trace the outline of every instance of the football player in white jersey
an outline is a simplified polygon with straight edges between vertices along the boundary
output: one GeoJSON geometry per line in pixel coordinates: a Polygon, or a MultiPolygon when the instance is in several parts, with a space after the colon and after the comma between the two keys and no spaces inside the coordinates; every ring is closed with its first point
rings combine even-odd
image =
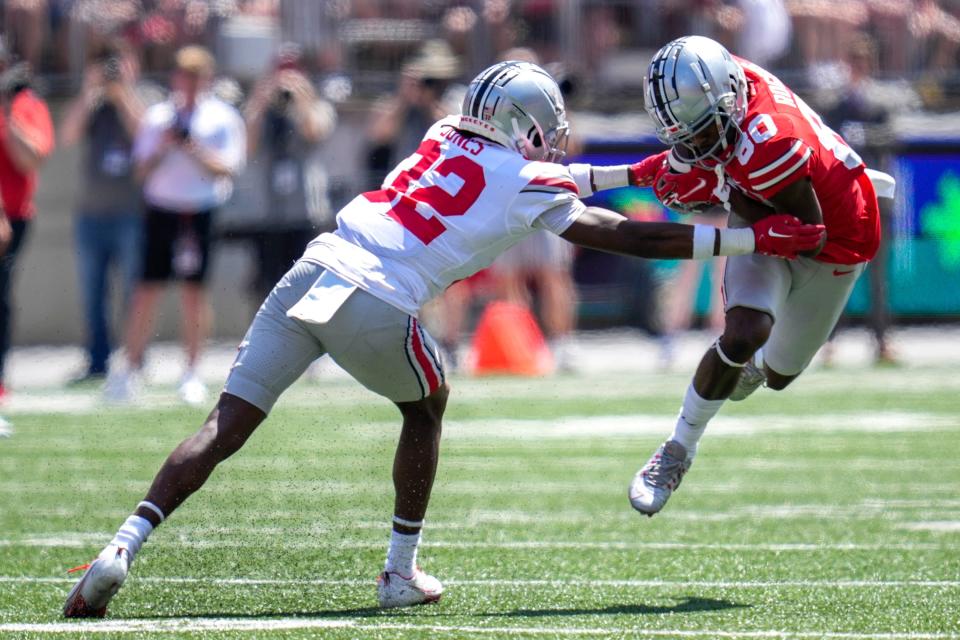
{"type": "Polygon", "coordinates": [[[400,163],[384,180],[382,189],[361,194],[338,212],[338,230],[318,236],[265,300],[243,340],[220,399],[201,429],[171,452],[146,495],[69,594],[63,610],[66,617],[100,617],[126,577],[129,567],[150,532],[206,481],[215,466],[237,451],[265,418],[281,393],[317,358],[326,352],[361,384],[395,402],[403,421],[393,468],[395,499],[392,531],[385,567],[377,579],[380,607],[406,606],[439,600],[443,585],[416,565],[417,547],[437,464],[442,418],[449,390],[436,344],[416,319],[420,306],[452,283],[486,267],[502,251],[540,227],[583,246],[649,258],[700,258],[758,252],[790,257],[820,244],[823,230],[785,215],[766,219],[752,228],[719,230],[712,227],[630,221],[616,213],[583,205],[578,198],[596,189],[629,185],[632,167],[560,166],[567,130],[563,101],[554,79],[531,63],[503,62],[483,71],[469,86],[461,115],[445,117],[429,129],[416,153],[400,163]]]}

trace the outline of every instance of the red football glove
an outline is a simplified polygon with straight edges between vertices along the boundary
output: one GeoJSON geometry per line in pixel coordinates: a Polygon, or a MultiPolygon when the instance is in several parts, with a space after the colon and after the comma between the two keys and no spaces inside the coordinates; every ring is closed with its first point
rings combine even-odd
{"type": "Polygon", "coordinates": [[[658,154],[652,155],[637,163],[630,166],[628,170],[628,178],[631,186],[642,187],[649,187],[653,185],[661,168],[667,166],[667,158],[670,151],[669,149],[658,154]]]}
{"type": "Polygon", "coordinates": [[[659,172],[653,185],[654,192],[660,202],[666,206],[680,213],[697,213],[723,204],[714,192],[718,184],[718,177],[714,172],[691,166],[689,171],[685,173],[676,172],[668,165],[659,172]]]}
{"type": "Polygon", "coordinates": [[[672,151],[668,150],[630,166],[628,173],[631,186],[652,187],[657,198],[664,205],[682,214],[697,213],[714,207],[723,203],[714,192],[718,184],[718,178],[715,173],[691,165],[687,165],[678,160],[671,163],[669,155],[672,151]]]}
{"type": "Polygon", "coordinates": [[[796,258],[800,252],[811,251],[819,248],[825,237],[826,233],[825,226],[821,224],[814,225],[801,223],[796,217],[786,214],[779,214],[766,217],[752,225],[755,238],[755,252],[766,255],[790,259],[796,258]]]}

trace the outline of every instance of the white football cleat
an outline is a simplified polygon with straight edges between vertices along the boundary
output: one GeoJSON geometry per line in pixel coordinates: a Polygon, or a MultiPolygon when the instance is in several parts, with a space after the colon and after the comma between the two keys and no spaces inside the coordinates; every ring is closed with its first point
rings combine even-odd
{"type": "Polygon", "coordinates": [[[438,579],[427,574],[417,567],[412,577],[406,577],[394,572],[383,571],[377,578],[378,599],[380,608],[386,608],[403,607],[431,603],[439,601],[443,592],[443,585],[438,579]]]}
{"type": "Polygon", "coordinates": [[[107,609],[107,604],[123,584],[129,569],[129,556],[126,549],[113,545],[108,545],[91,564],[79,567],[75,570],[86,568],[86,572],[70,591],[63,608],[63,615],[68,618],[105,617],[107,609]]]}
{"type": "Polygon", "coordinates": [[[8,438],[12,436],[14,431],[12,423],[0,416],[0,438],[8,438]]]}
{"type": "Polygon", "coordinates": [[[688,460],[686,447],[674,440],[668,440],[660,446],[647,463],[634,477],[630,485],[628,494],[632,507],[642,513],[651,517],[662,509],[692,464],[692,458],[688,460]]]}
{"type": "Polygon", "coordinates": [[[192,371],[188,371],[183,377],[178,388],[178,392],[179,396],[184,403],[193,406],[198,406],[206,403],[209,396],[208,391],[206,386],[196,373],[192,371]]]}

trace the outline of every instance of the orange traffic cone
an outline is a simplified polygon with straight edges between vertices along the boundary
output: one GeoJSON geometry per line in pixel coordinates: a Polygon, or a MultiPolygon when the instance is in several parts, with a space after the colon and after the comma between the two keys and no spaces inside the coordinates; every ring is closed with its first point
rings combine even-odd
{"type": "Polygon", "coordinates": [[[529,309],[521,305],[504,301],[495,301],[488,305],[480,318],[471,347],[470,360],[474,375],[508,374],[534,376],[547,374],[553,370],[553,360],[543,335],[529,309]]]}

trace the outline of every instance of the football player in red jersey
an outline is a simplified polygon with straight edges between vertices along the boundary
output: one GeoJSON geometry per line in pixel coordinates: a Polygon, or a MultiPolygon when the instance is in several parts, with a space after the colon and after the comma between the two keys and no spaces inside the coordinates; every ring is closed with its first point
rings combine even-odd
{"type": "Polygon", "coordinates": [[[674,432],[635,476],[628,491],[632,506],[649,517],[661,510],[690,467],[705,427],[727,399],[742,400],[761,385],[781,391],[805,369],[832,331],[860,274],[877,250],[881,234],[877,190],[891,198],[894,182],[888,175],[868,170],[855,152],[810,107],[771,73],[731,54],[718,42],[694,35],[669,42],[654,56],[645,78],[645,102],[660,139],[672,148],[631,167],[631,180],[638,186],[652,186],[662,203],[684,212],[721,204],[731,211],[730,227],[739,227],[771,214],[788,212],[806,223],[825,224],[827,232],[823,245],[793,261],[757,255],[728,258],[724,281],[726,315],[724,333],[705,354],[685,395],[674,432]]]}

